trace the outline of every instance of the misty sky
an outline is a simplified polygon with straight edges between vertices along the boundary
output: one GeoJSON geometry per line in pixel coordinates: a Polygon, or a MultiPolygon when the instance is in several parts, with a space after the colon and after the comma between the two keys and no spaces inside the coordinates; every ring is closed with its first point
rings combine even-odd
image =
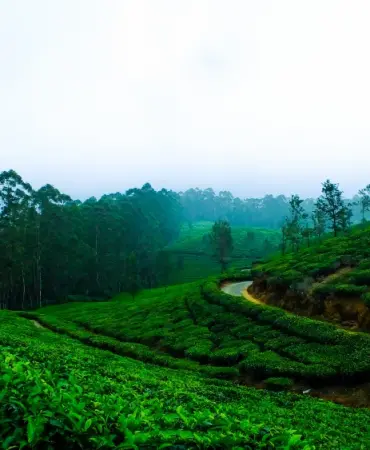
{"type": "Polygon", "coordinates": [[[316,196],[325,177],[337,181],[349,196],[370,182],[370,2],[366,0],[193,0],[0,0],[0,171],[13,168],[36,187],[49,182],[75,198],[120,191],[150,181],[156,189],[163,186],[177,190],[198,186],[229,190],[243,197],[279,193],[316,196]]]}

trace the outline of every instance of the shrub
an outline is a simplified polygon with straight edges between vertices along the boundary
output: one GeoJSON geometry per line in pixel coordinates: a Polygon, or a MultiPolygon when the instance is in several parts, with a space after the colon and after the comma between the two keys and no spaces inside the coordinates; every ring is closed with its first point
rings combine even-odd
{"type": "Polygon", "coordinates": [[[354,284],[347,284],[323,283],[316,286],[312,291],[314,295],[321,297],[326,297],[332,294],[345,297],[354,297],[359,296],[367,291],[367,286],[358,286],[354,284]]]}
{"type": "Polygon", "coordinates": [[[368,286],[359,286],[352,284],[337,284],[339,285],[334,285],[334,291],[337,295],[341,295],[345,297],[361,296],[363,294],[368,290],[368,286]]]}
{"type": "Polygon", "coordinates": [[[294,383],[294,382],[291,378],[283,377],[271,377],[265,380],[264,381],[264,382],[267,388],[273,390],[288,390],[293,387],[294,383]]]}
{"type": "Polygon", "coordinates": [[[365,304],[369,309],[370,307],[370,293],[366,293],[362,295],[362,298],[365,304]]]}
{"type": "Polygon", "coordinates": [[[349,282],[358,285],[370,285],[370,269],[366,269],[368,270],[355,270],[351,272],[350,273],[349,282]]]}

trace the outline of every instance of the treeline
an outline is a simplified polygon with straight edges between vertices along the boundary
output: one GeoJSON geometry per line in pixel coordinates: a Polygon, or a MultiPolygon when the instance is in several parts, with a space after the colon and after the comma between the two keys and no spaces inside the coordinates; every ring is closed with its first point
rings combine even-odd
{"type": "MultiPolygon", "coordinates": [[[[199,221],[215,221],[220,219],[226,220],[232,225],[241,225],[251,227],[257,227],[273,229],[279,229],[286,216],[290,214],[290,198],[283,195],[274,196],[269,194],[262,198],[251,198],[243,199],[233,196],[229,191],[222,191],[216,194],[214,190],[210,188],[204,190],[196,188],[197,189],[190,189],[180,194],[182,204],[184,208],[184,217],[189,224],[199,221]]],[[[352,199],[344,199],[345,204],[351,203],[352,219],[354,223],[360,222],[363,217],[360,203],[361,195],[357,195],[352,199]]],[[[311,215],[315,208],[315,199],[309,198],[303,200],[302,206],[307,213],[311,215]]]]}
{"type": "MultiPolygon", "coordinates": [[[[169,273],[177,269],[165,247],[176,239],[184,222],[191,223],[201,220],[221,221],[235,225],[247,224],[251,226],[282,229],[282,246],[283,252],[289,249],[297,250],[305,243],[309,245],[312,238],[320,238],[329,228],[336,234],[347,229],[351,221],[364,221],[370,208],[370,186],[362,189],[352,203],[343,199],[343,195],[338,186],[328,181],[324,184],[322,196],[318,200],[267,196],[262,199],[239,200],[227,192],[221,192],[217,197],[212,189],[191,189],[182,194],[164,189],[156,191],[147,183],[140,189],[130,189],[125,194],[118,193],[102,196],[99,200],[93,197],[83,202],[71,198],[49,184],[35,190],[15,172],[11,170],[0,173],[0,308],[30,308],[65,300],[69,295],[101,298],[108,297],[118,292],[127,291],[133,294],[141,288],[151,288],[168,283],[169,273]]],[[[212,254],[224,269],[233,250],[229,232],[213,236],[212,254]]]]}
{"type": "Polygon", "coordinates": [[[322,185],[322,194],[314,203],[312,211],[304,208],[305,201],[301,199],[298,195],[292,195],[288,202],[289,208],[288,215],[285,217],[281,228],[282,232],[282,242],[281,247],[283,255],[287,250],[298,251],[303,246],[309,247],[312,239],[320,241],[324,234],[331,233],[335,236],[348,231],[356,214],[356,222],[366,222],[366,214],[370,209],[370,184],[359,191],[352,201],[345,200],[338,184],[333,183],[327,179],[322,185]]]}
{"type": "Polygon", "coordinates": [[[178,194],[164,189],[156,192],[148,183],[140,189],[132,189],[123,194],[118,193],[104,196],[98,200],[93,197],[83,202],[73,200],[49,184],[36,191],[13,170],[0,173],[0,308],[27,308],[40,306],[51,302],[62,301],[70,294],[97,297],[105,297],[124,290],[133,292],[142,287],[152,287],[162,283],[160,266],[168,264],[162,248],[177,237],[182,223],[182,208],[178,194]]]}

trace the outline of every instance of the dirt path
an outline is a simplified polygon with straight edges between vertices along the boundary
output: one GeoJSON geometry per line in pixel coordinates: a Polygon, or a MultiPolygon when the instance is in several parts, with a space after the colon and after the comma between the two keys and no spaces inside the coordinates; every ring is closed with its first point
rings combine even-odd
{"type": "Polygon", "coordinates": [[[242,292],[242,296],[249,301],[254,303],[257,304],[264,305],[264,303],[260,300],[254,297],[249,293],[247,289],[244,289],[242,292]]]}
{"type": "Polygon", "coordinates": [[[252,281],[243,281],[245,282],[230,283],[226,283],[221,286],[221,290],[225,293],[234,296],[243,296],[243,291],[246,291],[248,287],[252,284],[252,281]]]}
{"type": "Polygon", "coordinates": [[[244,281],[246,282],[229,283],[225,283],[225,284],[221,286],[221,290],[225,293],[234,296],[244,297],[247,300],[254,303],[258,304],[262,304],[264,303],[251,295],[247,290],[250,285],[251,287],[252,281],[244,281]]]}

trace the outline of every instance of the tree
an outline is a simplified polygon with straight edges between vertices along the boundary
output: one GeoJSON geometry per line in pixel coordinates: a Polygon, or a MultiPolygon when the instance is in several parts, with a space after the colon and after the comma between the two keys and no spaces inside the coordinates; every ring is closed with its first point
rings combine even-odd
{"type": "Polygon", "coordinates": [[[285,219],[282,226],[281,227],[281,237],[282,235],[281,242],[281,246],[280,244],[282,255],[285,255],[287,247],[288,226],[287,220],[288,219],[285,219]]]}
{"type": "Polygon", "coordinates": [[[132,296],[134,298],[141,288],[141,284],[139,276],[138,263],[136,254],[133,252],[131,252],[127,259],[127,273],[126,271],[127,281],[126,286],[127,290],[132,296]]]}
{"type": "Polygon", "coordinates": [[[360,198],[359,202],[361,209],[362,217],[362,221],[366,223],[365,214],[366,212],[370,210],[370,184],[364,188],[360,190],[359,190],[358,194],[360,198]]]}
{"type": "Polygon", "coordinates": [[[352,204],[348,203],[341,211],[339,215],[339,226],[341,230],[346,231],[350,228],[351,224],[351,219],[353,214],[351,208],[352,204]]]}
{"type": "Polygon", "coordinates": [[[209,235],[209,241],[211,249],[213,253],[212,256],[217,260],[221,267],[221,271],[225,271],[231,255],[233,250],[233,240],[231,232],[231,228],[228,222],[223,220],[219,220],[214,223],[211,233],[209,235]]]}
{"type": "Polygon", "coordinates": [[[316,209],[320,211],[328,220],[334,236],[337,236],[339,231],[346,229],[348,226],[350,214],[350,208],[346,206],[343,197],[343,192],[339,189],[339,185],[333,183],[329,180],[326,180],[322,185],[322,195],[318,199],[316,203],[316,209]]]}
{"type": "Polygon", "coordinates": [[[311,239],[310,241],[312,234],[313,236],[313,228],[311,228],[307,222],[305,226],[302,230],[302,237],[306,239],[306,243],[307,247],[310,247],[311,239]]]}
{"type": "Polygon", "coordinates": [[[179,195],[167,190],[155,191],[148,183],[140,189],[133,189],[124,194],[118,193],[103,195],[100,199],[90,198],[84,202],[74,201],[49,184],[35,192],[15,171],[0,172],[0,308],[25,309],[63,301],[70,295],[106,297],[121,291],[130,291],[134,295],[141,287],[149,288],[159,284],[155,255],[177,237],[183,220],[182,209],[179,195]]]}
{"type": "Polygon", "coordinates": [[[173,269],[173,265],[171,261],[171,254],[167,251],[162,250],[158,252],[156,260],[156,269],[158,284],[166,287],[169,283],[171,273],[173,269]]]}
{"type": "Polygon", "coordinates": [[[300,246],[301,239],[303,234],[302,223],[301,223],[303,219],[308,218],[302,205],[303,201],[298,195],[292,195],[289,202],[289,215],[286,219],[283,226],[284,228],[283,235],[286,240],[291,242],[291,244],[293,251],[298,251],[300,246]]]}
{"type": "Polygon", "coordinates": [[[321,209],[315,208],[311,216],[312,221],[313,225],[313,233],[319,240],[320,242],[322,236],[325,232],[326,226],[326,219],[325,215],[321,209]]]}

